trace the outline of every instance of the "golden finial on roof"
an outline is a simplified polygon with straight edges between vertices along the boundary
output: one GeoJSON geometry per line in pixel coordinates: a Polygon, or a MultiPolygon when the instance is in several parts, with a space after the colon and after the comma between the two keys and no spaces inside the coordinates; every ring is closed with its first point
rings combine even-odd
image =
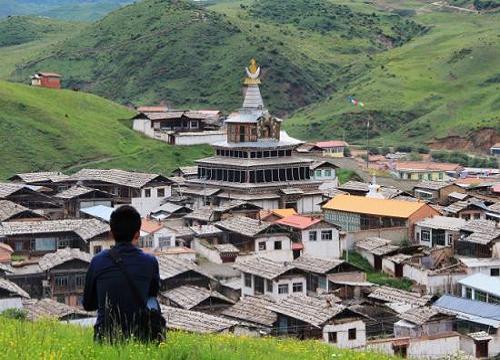
{"type": "Polygon", "coordinates": [[[252,58],[248,67],[245,68],[247,76],[245,79],[244,84],[249,85],[257,85],[261,83],[259,78],[260,74],[260,68],[257,63],[255,59],[252,58]]]}

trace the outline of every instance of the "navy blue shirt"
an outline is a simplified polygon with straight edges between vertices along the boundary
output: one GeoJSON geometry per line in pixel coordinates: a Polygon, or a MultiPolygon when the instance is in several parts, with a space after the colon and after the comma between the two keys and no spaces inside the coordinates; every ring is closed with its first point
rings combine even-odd
{"type": "MultiPolygon", "coordinates": [[[[103,324],[111,308],[117,311],[127,319],[132,319],[142,308],[135,299],[125,276],[109,254],[109,250],[105,250],[93,257],[87,273],[83,301],[84,310],[90,311],[97,310],[97,326],[103,324]]],[[[158,262],[154,256],[145,253],[140,249],[129,243],[122,243],[115,245],[123,261],[123,265],[139,290],[145,302],[150,297],[154,297],[158,295],[160,282],[158,262]]]]}

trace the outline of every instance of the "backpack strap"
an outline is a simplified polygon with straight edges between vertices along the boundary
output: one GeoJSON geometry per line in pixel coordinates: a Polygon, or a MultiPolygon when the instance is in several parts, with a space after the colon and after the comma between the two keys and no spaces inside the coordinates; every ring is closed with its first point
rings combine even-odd
{"type": "Polygon", "coordinates": [[[116,247],[112,248],[108,252],[113,261],[119,268],[125,277],[134,298],[137,304],[141,306],[142,308],[146,308],[146,304],[139,290],[128,272],[123,265],[123,261],[116,247]]]}

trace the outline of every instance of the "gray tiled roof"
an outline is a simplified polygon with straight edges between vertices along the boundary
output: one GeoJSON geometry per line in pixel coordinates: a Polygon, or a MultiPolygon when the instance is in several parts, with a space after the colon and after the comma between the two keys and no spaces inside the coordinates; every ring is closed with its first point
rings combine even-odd
{"type": "Polygon", "coordinates": [[[441,181],[421,181],[414,186],[414,188],[421,188],[431,190],[439,190],[452,184],[450,183],[449,183],[441,181]]]}
{"type": "Polygon", "coordinates": [[[324,299],[295,295],[291,295],[275,303],[271,303],[267,307],[268,310],[294,318],[316,327],[320,327],[325,323],[340,313],[345,309],[345,306],[328,301],[324,299]]]}
{"type": "Polygon", "coordinates": [[[227,309],[222,312],[222,315],[232,318],[249,322],[268,327],[272,327],[277,320],[277,314],[266,307],[275,302],[272,298],[265,296],[245,296],[239,300],[236,304],[227,309]]]}
{"type": "Polygon", "coordinates": [[[213,277],[202,270],[198,265],[191,261],[174,256],[164,255],[158,255],[157,258],[159,264],[159,268],[160,276],[161,280],[165,280],[174,277],[178,275],[189,271],[193,271],[207,277],[208,278],[212,279],[213,277]]]}
{"type": "Polygon", "coordinates": [[[68,189],[62,191],[55,195],[54,197],[61,199],[71,199],[94,192],[98,192],[102,197],[111,198],[114,196],[113,194],[98,190],[82,186],[73,186],[68,189]]]}
{"type": "Polygon", "coordinates": [[[83,169],[70,176],[70,180],[83,181],[99,181],[136,188],[142,188],[150,182],[158,178],[167,179],[158,174],[134,172],[132,172],[116,169],[83,169]]]}
{"type": "Polygon", "coordinates": [[[204,313],[172,307],[162,305],[161,307],[162,313],[166,320],[168,329],[199,333],[216,333],[231,329],[238,324],[236,321],[231,320],[219,316],[209,315],[204,313]]]}
{"type": "Polygon", "coordinates": [[[30,213],[35,214],[33,211],[23,206],[7,200],[0,200],[0,222],[8,220],[13,217],[17,215],[19,215],[25,212],[29,212],[30,213]]]}
{"type": "Polygon", "coordinates": [[[435,316],[441,314],[438,310],[429,306],[422,306],[424,307],[413,308],[399,315],[401,319],[402,319],[418,325],[422,325],[431,320],[435,316]]]}
{"type": "Polygon", "coordinates": [[[26,221],[21,221],[5,222],[0,225],[0,236],[8,236],[28,234],[58,233],[65,232],[72,232],[79,236],[82,240],[87,241],[99,235],[106,234],[109,230],[109,225],[96,219],[65,219],[63,220],[26,221]]]}
{"type": "Polygon", "coordinates": [[[22,173],[16,174],[10,179],[14,179],[18,178],[25,183],[53,182],[58,182],[66,180],[70,177],[60,172],[33,172],[31,173],[22,173]]]}
{"type": "Polygon", "coordinates": [[[220,229],[236,233],[241,234],[248,237],[252,237],[262,232],[273,224],[266,222],[242,216],[235,216],[230,218],[220,221],[214,224],[216,226],[220,229]]]}
{"type": "Polygon", "coordinates": [[[4,290],[15,295],[26,298],[30,298],[29,294],[16,284],[6,279],[0,278],[0,289],[4,290]]]}
{"type": "Polygon", "coordinates": [[[51,317],[60,320],[70,317],[93,317],[94,314],[56,301],[48,298],[39,300],[31,299],[27,300],[23,300],[23,309],[27,311],[27,318],[30,320],[35,320],[43,318],[51,317]]]}
{"type": "Polygon", "coordinates": [[[424,219],[416,223],[418,225],[422,227],[430,228],[435,229],[443,229],[453,231],[459,231],[462,226],[465,225],[466,221],[465,219],[451,217],[437,216],[432,217],[424,219]]]}
{"type": "Polygon", "coordinates": [[[310,272],[316,273],[325,274],[331,271],[340,265],[344,263],[344,261],[339,259],[333,259],[327,260],[310,256],[305,256],[303,255],[294,260],[291,264],[297,268],[305,271],[310,272]]]}
{"type": "Polygon", "coordinates": [[[191,285],[184,285],[161,293],[162,296],[168,299],[178,305],[179,307],[190,310],[191,309],[207,299],[212,298],[225,302],[229,304],[233,304],[235,302],[230,299],[216,291],[211,290],[197,286],[191,285]]]}
{"type": "Polygon", "coordinates": [[[403,303],[411,305],[424,306],[431,300],[431,296],[427,295],[422,295],[418,293],[411,292],[386,286],[381,286],[373,289],[373,291],[369,294],[369,298],[375,299],[390,303],[403,303]]]}
{"type": "Polygon", "coordinates": [[[64,249],[58,250],[55,252],[44,255],[40,260],[39,263],[40,268],[45,271],[60,265],[68,261],[75,260],[80,260],[89,264],[91,260],[91,256],[89,253],[83,252],[76,248],[66,248],[64,249]]]}
{"type": "Polygon", "coordinates": [[[253,274],[262,277],[266,279],[272,280],[285,273],[291,270],[297,268],[290,263],[284,262],[278,262],[264,257],[256,256],[247,256],[245,257],[238,257],[234,265],[235,268],[243,272],[253,274]]]}

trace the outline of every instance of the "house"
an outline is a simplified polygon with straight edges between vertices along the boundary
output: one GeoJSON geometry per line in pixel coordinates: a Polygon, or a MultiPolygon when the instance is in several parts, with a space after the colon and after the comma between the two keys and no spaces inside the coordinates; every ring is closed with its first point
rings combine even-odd
{"type": "Polygon", "coordinates": [[[453,183],[448,183],[441,181],[433,181],[425,180],[421,181],[413,187],[413,193],[416,198],[422,200],[428,201],[436,204],[443,205],[447,205],[449,202],[449,195],[457,193],[461,194],[465,193],[464,189],[457,185],[453,183]]]}
{"type": "Polygon", "coordinates": [[[394,335],[394,323],[400,320],[397,314],[397,312],[382,304],[376,304],[369,301],[364,301],[356,300],[354,304],[348,305],[349,310],[363,317],[366,328],[366,336],[367,340],[371,339],[375,339],[383,337],[389,337],[394,335]]]}
{"type": "Polygon", "coordinates": [[[90,207],[99,206],[113,207],[114,200],[114,195],[107,192],[76,185],[60,192],[54,195],[54,198],[61,200],[63,203],[63,216],[66,218],[80,218],[80,210],[90,207]]]}
{"type": "Polygon", "coordinates": [[[287,230],[279,225],[241,216],[235,216],[218,222],[213,224],[218,228],[224,231],[223,239],[225,243],[231,243],[239,249],[241,254],[247,253],[256,253],[280,261],[293,259],[292,247],[292,243],[287,230]]]}
{"type": "Polygon", "coordinates": [[[312,173],[312,178],[315,180],[327,181],[331,181],[336,179],[336,169],[338,169],[338,166],[330,161],[326,160],[322,160],[320,161],[316,161],[310,165],[310,169],[312,173]]]}
{"type": "Polygon", "coordinates": [[[173,256],[160,253],[157,253],[157,259],[159,264],[160,280],[160,287],[162,291],[169,289],[173,289],[185,285],[193,285],[205,288],[209,288],[210,284],[215,280],[212,276],[200,268],[195,262],[181,258],[177,256],[173,256]]]}
{"type": "Polygon", "coordinates": [[[358,181],[350,180],[339,186],[338,189],[344,192],[352,195],[361,196],[365,196],[369,191],[369,184],[367,183],[358,181]]]}
{"type": "Polygon", "coordinates": [[[347,195],[337,195],[323,206],[324,220],[341,227],[342,230],[349,232],[357,232],[361,230],[365,230],[391,228],[400,228],[402,239],[413,239],[414,224],[420,220],[434,215],[438,215],[438,212],[427,204],[420,202],[415,202],[399,200],[368,198],[370,197],[347,195]]]}
{"type": "Polygon", "coordinates": [[[280,209],[264,210],[259,213],[259,218],[263,221],[271,222],[275,222],[275,221],[289,216],[296,215],[298,214],[296,210],[292,208],[283,208],[285,209],[280,209]]]}
{"type": "Polygon", "coordinates": [[[89,188],[96,189],[113,194],[117,204],[130,204],[136,208],[142,216],[146,216],[155,208],[161,205],[164,199],[171,195],[171,181],[162,175],[156,174],[133,172],[115,169],[83,169],[70,176],[70,181],[89,188]]]}
{"type": "Polygon", "coordinates": [[[449,216],[463,219],[467,220],[474,219],[486,219],[487,215],[490,211],[488,207],[485,202],[475,198],[470,198],[470,199],[458,201],[451,204],[443,208],[443,211],[449,216]]]}
{"type": "Polygon", "coordinates": [[[179,177],[181,177],[185,179],[189,179],[196,178],[198,174],[198,167],[199,166],[196,165],[192,166],[186,166],[177,168],[172,171],[172,176],[179,177]]]}
{"type": "Polygon", "coordinates": [[[86,273],[91,260],[90,253],[83,252],[78,249],[65,248],[52,253],[47,254],[42,257],[39,262],[40,269],[46,273],[45,279],[42,283],[44,297],[46,297],[71,306],[78,307],[82,305],[86,273]]]}
{"type": "Polygon", "coordinates": [[[464,266],[468,274],[473,274],[480,273],[494,277],[500,276],[500,258],[479,258],[460,256],[455,256],[464,266]]]}
{"type": "Polygon", "coordinates": [[[480,273],[476,273],[463,279],[458,282],[461,286],[461,295],[465,298],[500,305],[500,280],[498,277],[494,277],[480,273]]]}
{"type": "Polygon", "coordinates": [[[233,301],[220,293],[211,289],[204,288],[193,285],[184,285],[179,287],[162,292],[159,297],[162,304],[169,306],[178,307],[183,309],[203,312],[211,314],[218,314],[235,303],[233,301]]]}
{"type": "Polygon", "coordinates": [[[52,194],[59,192],[68,188],[68,182],[69,176],[61,172],[55,171],[44,171],[46,172],[41,172],[19,173],[12,176],[7,180],[15,183],[34,186],[38,186],[50,189],[52,194]]]}
{"type": "Polygon", "coordinates": [[[212,263],[217,264],[233,263],[241,252],[237,247],[230,243],[224,243],[221,239],[224,233],[223,231],[212,225],[201,225],[192,228],[196,233],[192,243],[192,247],[199,255],[204,257],[212,263]]]}
{"type": "Polygon", "coordinates": [[[334,158],[344,157],[344,149],[349,146],[345,141],[333,140],[331,141],[325,141],[317,142],[314,144],[317,148],[321,149],[322,153],[323,156],[336,157],[334,158]]]}
{"type": "Polygon", "coordinates": [[[487,220],[469,220],[461,227],[459,240],[455,242],[455,252],[459,255],[480,258],[485,258],[498,257],[500,254],[500,250],[497,245],[500,238],[500,227],[495,222],[487,220]]]}
{"type": "Polygon", "coordinates": [[[425,336],[431,336],[452,332],[454,329],[455,316],[443,312],[429,306],[423,306],[421,307],[413,308],[406,311],[399,315],[400,320],[394,324],[394,335],[396,338],[401,337],[409,337],[413,338],[425,336]]]}
{"type": "Polygon", "coordinates": [[[0,200],[0,222],[12,221],[33,220],[46,220],[46,218],[37,212],[8,200],[0,200]]]}
{"type": "Polygon", "coordinates": [[[78,319],[83,319],[96,317],[94,313],[88,312],[75,307],[64,304],[51,299],[46,298],[41,300],[31,299],[27,299],[23,300],[23,309],[26,313],[27,319],[33,321],[48,318],[54,318],[60,321],[68,321],[78,319]]]}
{"type": "Polygon", "coordinates": [[[169,202],[167,202],[151,210],[149,216],[154,219],[159,221],[163,221],[167,219],[172,219],[181,218],[193,211],[189,207],[169,202]]]}
{"type": "MultiPolygon", "coordinates": [[[[491,220],[497,222],[497,223],[500,222],[500,202],[498,202],[493,204],[488,207],[488,212],[486,212],[486,218],[487,220],[491,220]]],[[[500,188],[499,191],[500,193],[500,188]]]]}
{"type": "Polygon", "coordinates": [[[133,122],[133,129],[143,133],[149,137],[166,142],[173,145],[184,145],[207,144],[224,140],[226,135],[224,129],[221,129],[222,123],[222,115],[220,111],[214,110],[167,110],[165,111],[147,111],[141,112],[132,118],[133,122]]]}
{"type": "Polygon", "coordinates": [[[496,356],[500,353],[500,305],[459,297],[448,295],[443,295],[432,305],[435,309],[457,316],[457,329],[461,336],[461,350],[477,358],[492,358],[496,356]]]}
{"type": "Polygon", "coordinates": [[[162,314],[167,321],[167,329],[194,333],[201,333],[205,334],[210,333],[233,333],[238,334],[238,322],[230,319],[219,316],[211,315],[197,311],[193,311],[175,307],[161,305],[162,314]]]}
{"type": "MultiPolygon", "coordinates": [[[[353,272],[359,272],[360,269],[342,260],[336,259],[332,259],[326,260],[321,258],[317,258],[309,256],[300,256],[290,264],[294,266],[298,269],[303,271],[306,275],[306,288],[308,294],[329,293],[337,288],[335,285],[336,282],[334,278],[330,278],[330,275],[339,274],[345,275],[343,281],[347,275],[352,275],[353,272]]],[[[338,281],[342,281],[339,277],[338,281]]]]}
{"type": "Polygon", "coordinates": [[[440,216],[434,216],[434,217],[423,219],[415,224],[415,239],[418,244],[430,247],[443,246],[452,246],[456,240],[458,240],[460,236],[460,229],[465,225],[466,221],[461,218],[456,218],[440,216]]]}
{"type": "Polygon", "coordinates": [[[395,178],[406,180],[416,180],[447,181],[452,178],[457,178],[462,168],[459,164],[447,163],[416,161],[398,161],[389,165],[389,169],[395,178]]]}
{"type": "Polygon", "coordinates": [[[61,89],[61,81],[62,75],[56,73],[44,72],[38,72],[31,76],[31,84],[32,86],[48,88],[55,89],[61,89]]]}
{"type": "Polygon", "coordinates": [[[241,271],[242,293],[242,297],[249,295],[253,296],[262,295],[267,295],[277,300],[286,297],[290,294],[301,294],[305,295],[307,291],[306,275],[304,271],[299,269],[294,265],[288,262],[282,262],[274,261],[264,257],[258,256],[247,256],[243,257],[238,257],[234,265],[235,268],[241,271]]]}
{"type": "Polygon", "coordinates": [[[77,248],[94,254],[115,244],[109,237],[109,225],[94,219],[66,219],[64,220],[24,221],[19,221],[5,222],[0,225],[0,238],[4,238],[3,242],[10,246],[14,249],[14,254],[25,255],[41,255],[68,247],[77,248]]]}
{"type": "Polygon", "coordinates": [[[265,334],[270,334],[274,325],[277,321],[277,314],[266,307],[275,302],[271,297],[263,295],[255,296],[245,295],[247,296],[241,298],[238,302],[221,313],[222,316],[232,319],[236,321],[243,322],[248,325],[250,324],[258,331],[265,334]]]}
{"type": "Polygon", "coordinates": [[[10,183],[0,182],[0,200],[7,200],[23,206],[32,210],[36,210],[41,215],[50,218],[58,218],[62,216],[62,208],[58,202],[49,195],[50,189],[44,187],[14,183],[10,183]]]}
{"type": "Polygon", "coordinates": [[[28,293],[15,283],[6,279],[0,277],[0,299],[13,298],[30,298],[30,295],[28,293]]]}
{"type": "Polygon", "coordinates": [[[302,245],[302,250],[294,250],[294,258],[301,254],[308,255],[313,257],[329,259],[337,259],[341,257],[346,245],[342,243],[338,226],[336,226],[321,219],[299,215],[291,215],[273,222],[289,229],[292,233],[291,237],[295,240],[293,246],[298,245],[302,245]]]}
{"type": "Polygon", "coordinates": [[[496,143],[490,147],[490,154],[494,156],[500,156],[500,143],[496,143]]]}
{"type": "Polygon", "coordinates": [[[367,237],[366,239],[360,240],[355,242],[354,247],[357,252],[368,261],[373,268],[378,271],[382,271],[382,260],[384,256],[388,256],[397,253],[401,247],[392,244],[390,240],[377,237],[367,237]]]}
{"type": "Polygon", "coordinates": [[[321,339],[325,342],[340,348],[358,348],[364,346],[366,342],[366,328],[361,316],[351,311],[341,304],[337,304],[324,299],[305,296],[303,295],[292,295],[269,305],[267,308],[278,314],[275,333],[282,336],[292,336],[301,339],[321,339]]]}

